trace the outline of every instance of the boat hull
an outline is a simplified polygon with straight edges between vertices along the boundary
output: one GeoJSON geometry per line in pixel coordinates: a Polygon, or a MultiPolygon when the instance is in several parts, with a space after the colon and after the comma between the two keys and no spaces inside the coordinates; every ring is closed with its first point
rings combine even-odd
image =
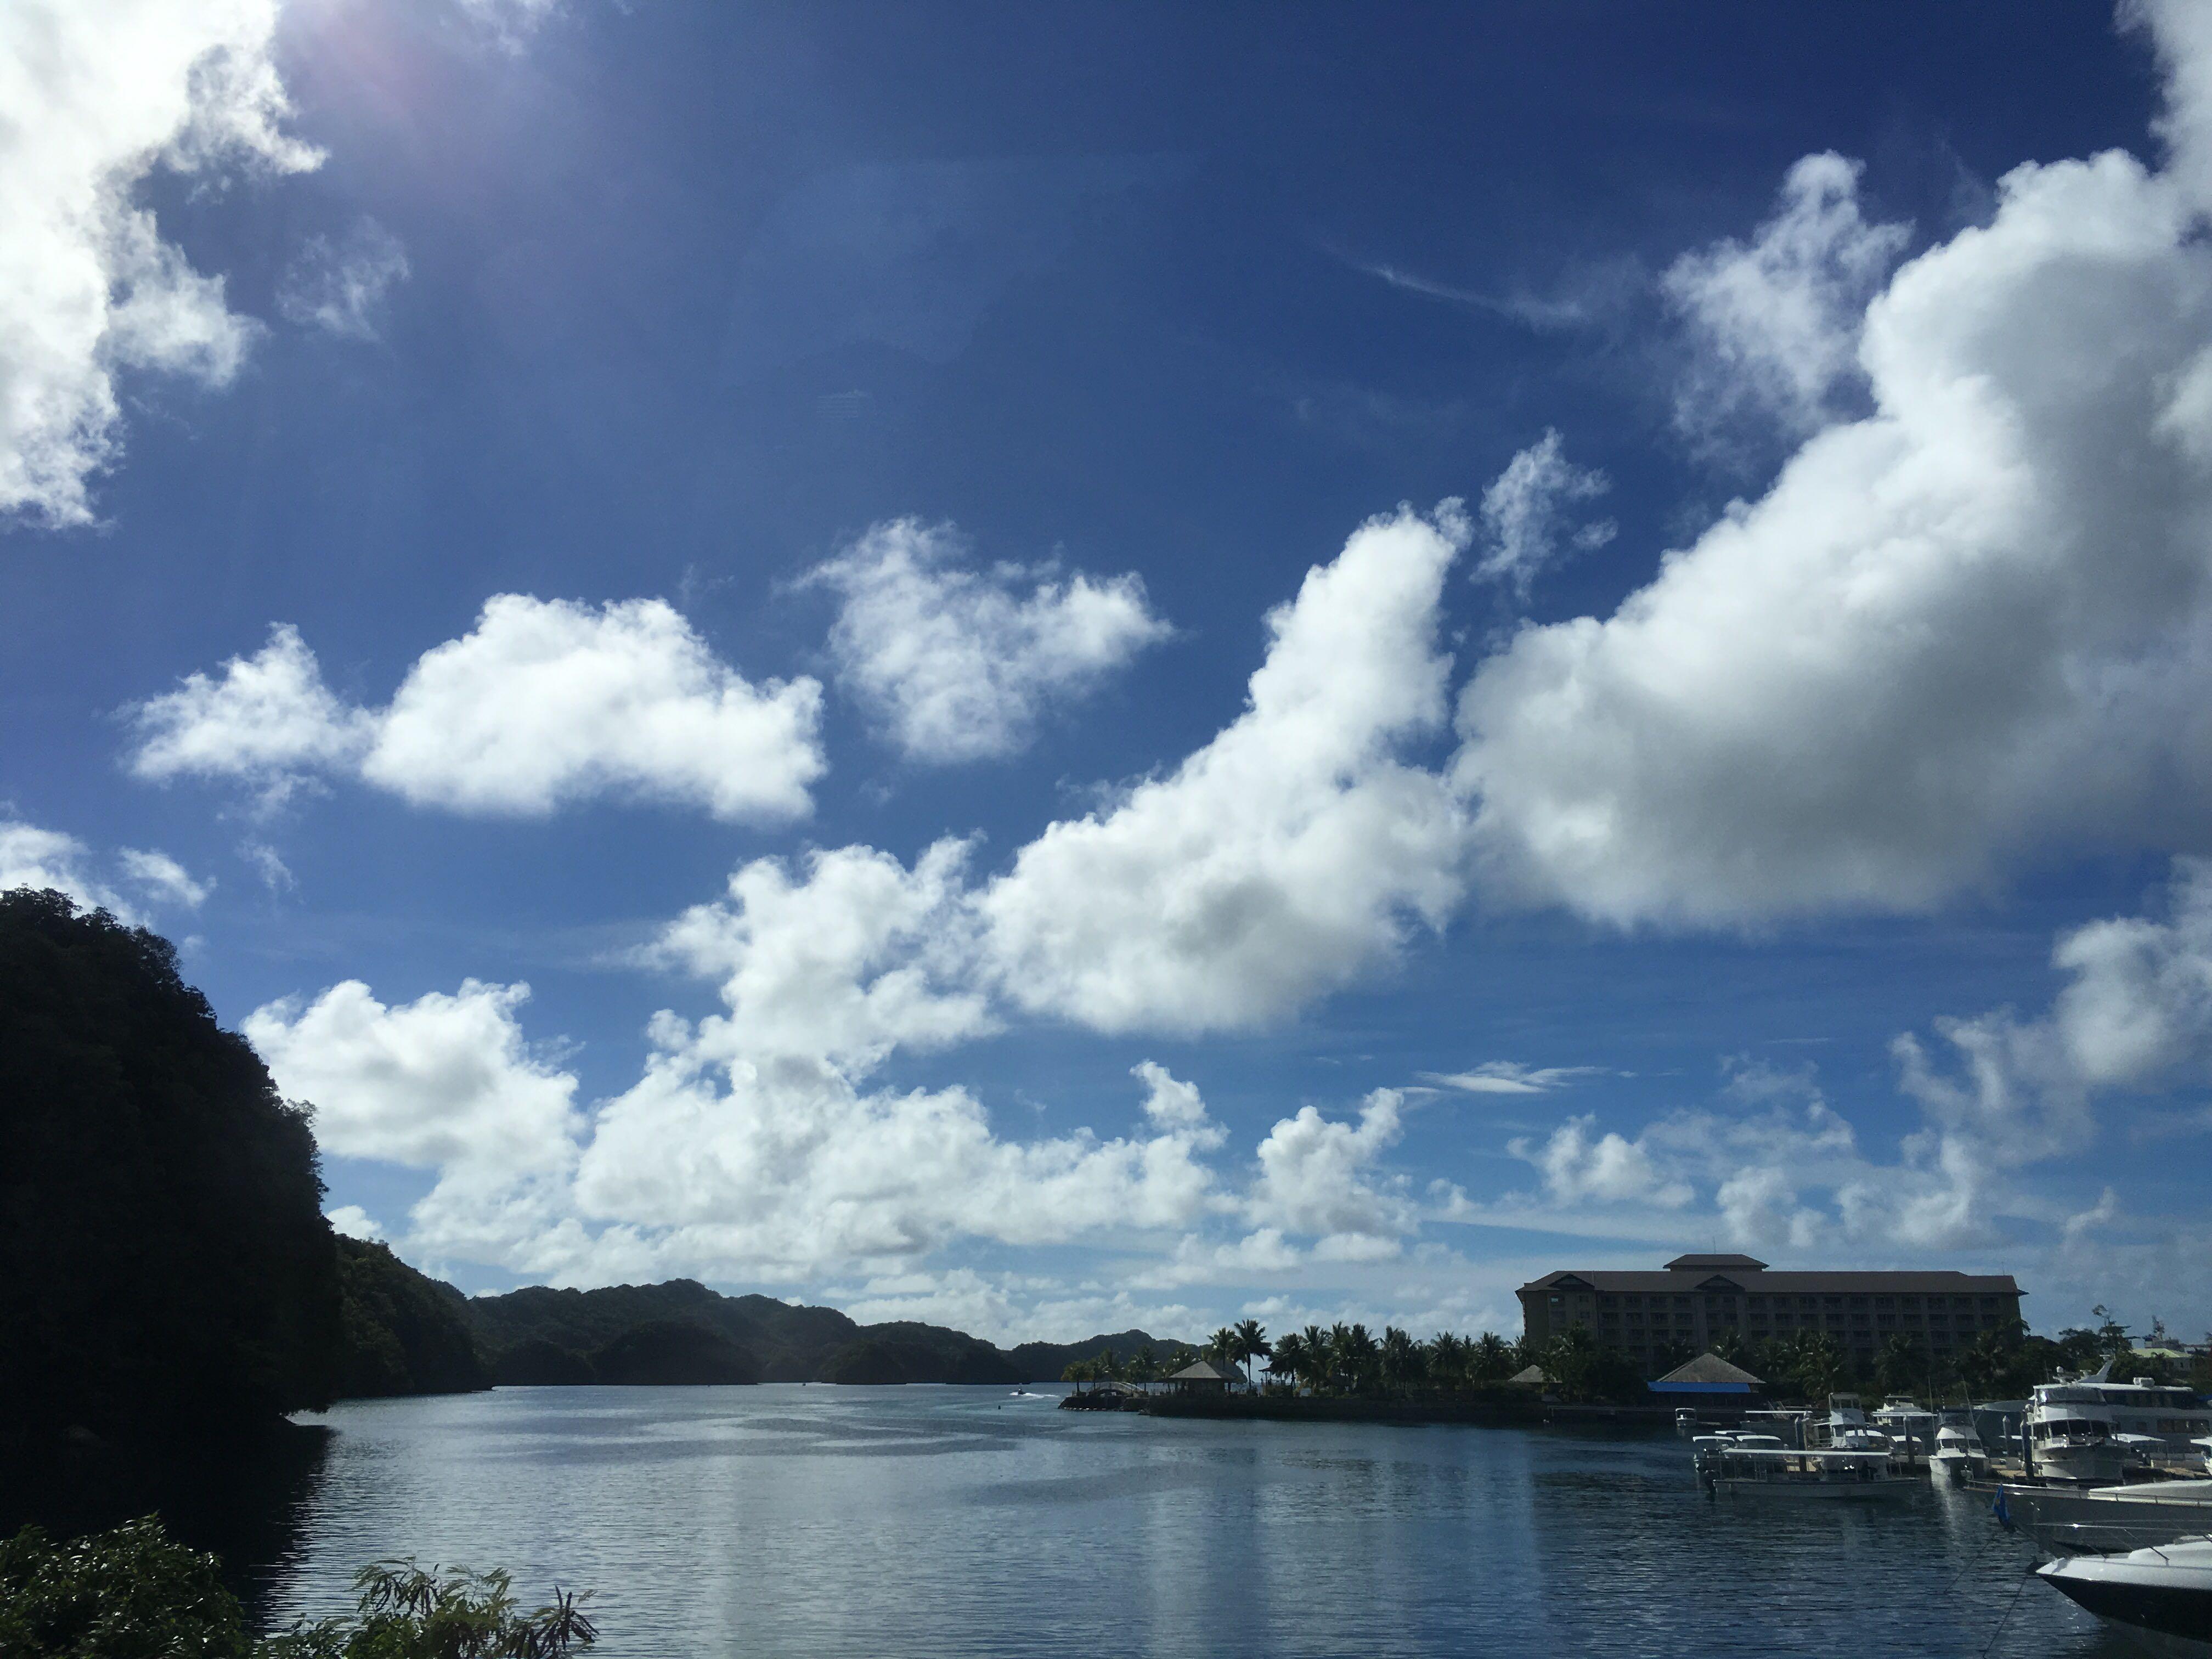
{"type": "Polygon", "coordinates": [[[2159,1562],[2140,1566],[2135,1558],[2084,1557],[2051,1563],[2038,1571],[2048,1583],[2099,1619],[2161,1652],[2212,1655],[2212,1571],[2173,1570],[2159,1562]]]}

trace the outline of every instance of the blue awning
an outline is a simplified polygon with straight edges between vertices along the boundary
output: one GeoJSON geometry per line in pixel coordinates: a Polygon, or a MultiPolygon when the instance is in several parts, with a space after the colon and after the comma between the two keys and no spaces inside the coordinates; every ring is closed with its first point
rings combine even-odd
{"type": "Polygon", "coordinates": [[[1647,1386],[1651,1391],[1663,1393],[1710,1395],[1747,1395],[1753,1392],[1750,1384],[1736,1382],[1651,1382],[1647,1386]]]}

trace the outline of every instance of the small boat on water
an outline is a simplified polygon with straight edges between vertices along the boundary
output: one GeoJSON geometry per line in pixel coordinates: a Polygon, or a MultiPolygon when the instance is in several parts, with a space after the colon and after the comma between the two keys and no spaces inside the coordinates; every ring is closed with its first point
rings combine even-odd
{"type": "Polygon", "coordinates": [[[2212,1539],[2201,1538],[2113,1555],[2081,1555],[2054,1559],[2035,1569],[2048,1584],[2156,1654],[2212,1656],[2212,1539]]]}
{"type": "Polygon", "coordinates": [[[1808,1449],[1822,1449],[1888,1452],[1891,1440],[1866,1413],[1857,1394],[1835,1393],[1829,1395],[1827,1413],[1807,1419],[1803,1443],[1808,1449]]]}
{"type": "Polygon", "coordinates": [[[1925,1486],[1919,1479],[1892,1473],[1887,1449],[1839,1449],[1808,1450],[1729,1444],[1719,1448],[1705,1467],[1701,1477],[1714,1496],[1790,1501],[1881,1501],[1905,1499],[1925,1486]]]}
{"type": "Polygon", "coordinates": [[[1902,1456],[1926,1458],[1932,1455],[1939,1427],[1936,1413],[1921,1407],[1917,1401],[1904,1396],[1891,1396],[1871,1417],[1874,1426],[1888,1437],[1893,1450],[1902,1456]]]}
{"type": "Polygon", "coordinates": [[[1936,1431],[1935,1450],[1928,1457],[1932,1470],[1948,1478],[1952,1485],[1961,1486],[1987,1469],[1989,1459],[1978,1437],[1966,1430],[1946,1425],[1936,1431]]]}

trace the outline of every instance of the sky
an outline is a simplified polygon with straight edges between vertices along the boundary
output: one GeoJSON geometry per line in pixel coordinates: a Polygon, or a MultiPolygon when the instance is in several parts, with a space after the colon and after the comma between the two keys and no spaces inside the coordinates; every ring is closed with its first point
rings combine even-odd
{"type": "Polygon", "coordinates": [[[334,1222],[475,1291],[680,1277],[1012,1340],[1334,1320],[1517,1334],[1516,1286],[1543,1272],[1741,1249],[1778,1267],[1949,1267],[2018,1275],[2033,1325],[2212,1326],[2212,4],[1778,6],[690,3],[672,0],[15,0],[0,35],[0,885],[54,885],[178,940],[184,972],[315,1115],[334,1222]]]}

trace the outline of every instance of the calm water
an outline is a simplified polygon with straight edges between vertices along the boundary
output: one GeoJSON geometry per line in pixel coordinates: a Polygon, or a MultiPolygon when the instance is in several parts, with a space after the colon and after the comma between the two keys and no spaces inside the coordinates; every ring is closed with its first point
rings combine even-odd
{"type": "Polygon", "coordinates": [[[1177,1422],[1055,1411],[1054,1401],[985,1389],[789,1387],[718,1389],[503,1389],[491,1395],[350,1404],[331,1412],[329,1451],[290,1504],[281,1553],[253,1572],[271,1619],[336,1610],[356,1565],[389,1554],[510,1568],[530,1600],[553,1583],[595,1587],[605,1655],[893,1659],[909,1655],[1437,1656],[1483,1655],[2116,1655],[2089,1619],[2024,1574],[2027,1545],[1998,1532],[1980,1502],[1940,1490],[1887,1513],[1790,1511],[1704,1498],[1689,1480],[1686,1447],[1674,1437],[1596,1438],[1567,1431],[1177,1422]]]}

